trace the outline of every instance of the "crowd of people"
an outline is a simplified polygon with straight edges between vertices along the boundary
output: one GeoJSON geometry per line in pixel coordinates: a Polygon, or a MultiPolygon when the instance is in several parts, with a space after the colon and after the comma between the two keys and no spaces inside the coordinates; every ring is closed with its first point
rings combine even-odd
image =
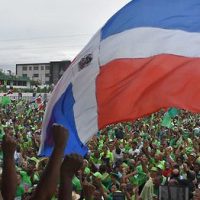
{"type": "MultiPolygon", "coordinates": [[[[109,126],[104,129],[99,131],[88,143],[88,154],[83,158],[81,166],[74,172],[72,179],[72,199],[101,199],[110,200],[115,199],[140,200],[149,200],[158,199],[162,194],[164,199],[174,199],[173,195],[177,195],[177,200],[182,198],[178,195],[183,195],[188,193],[189,199],[200,199],[200,115],[181,110],[162,110],[149,116],[133,122],[125,122],[109,126]],[[169,121],[166,123],[167,117],[169,121]]],[[[49,163],[49,158],[39,158],[37,155],[40,143],[40,134],[45,107],[45,103],[40,99],[29,101],[21,99],[12,101],[6,105],[0,105],[0,136],[1,144],[5,139],[5,135],[9,135],[13,137],[16,144],[14,155],[17,177],[17,186],[15,199],[26,199],[30,198],[40,185],[45,170],[49,163]]],[[[1,174],[2,174],[4,154],[4,148],[0,150],[1,174]]],[[[51,199],[55,199],[59,198],[60,189],[57,189],[51,199]]],[[[59,173],[67,179],[64,175],[65,169],[67,173],[70,170],[64,167],[59,173]]],[[[62,185],[62,178],[60,178],[60,188],[62,185]]],[[[72,166],[76,164],[70,163],[72,166]]]]}

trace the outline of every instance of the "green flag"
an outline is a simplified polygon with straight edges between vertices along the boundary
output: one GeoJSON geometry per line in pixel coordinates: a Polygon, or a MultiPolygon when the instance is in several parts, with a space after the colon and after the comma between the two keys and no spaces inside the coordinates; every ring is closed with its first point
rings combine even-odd
{"type": "Polygon", "coordinates": [[[7,96],[2,96],[1,100],[1,104],[4,106],[5,106],[11,103],[11,101],[9,97],[7,96]]]}
{"type": "Polygon", "coordinates": [[[175,117],[179,114],[179,110],[178,110],[175,108],[170,108],[168,111],[170,117],[174,118],[175,117]]]}
{"type": "Polygon", "coordinates": [[[168,112],[166,113],[165,114],[162,121],[161,125],[168,128],[172,128],[173,127],[172,123],[172,119],[169,114],[168,112]]]}

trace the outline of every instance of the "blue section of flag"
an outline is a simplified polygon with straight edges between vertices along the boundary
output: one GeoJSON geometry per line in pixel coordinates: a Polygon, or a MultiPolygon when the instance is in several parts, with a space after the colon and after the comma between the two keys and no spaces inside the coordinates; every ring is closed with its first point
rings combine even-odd
{"type": "Polygon", "coordinates": [[[130,29],[142,27],[152,27],[157,28],[170,29],[181,30],[189,32],[200,32],[200,0],[133,0],[119,11],[112,17],[108,21],[102,29],[101,38],[103,40],[110,36],[130,29]]]}
{"type": "Polygon", "coordinates": [[[74,115],[73,106],[75,102],[73,95],[72,86],[72,84],[70,84],[54,106],[49,124],[48,124],[46,140],[44,144],[44,148],[42,149],[41,156],[47,156],[51,155],[52,151],[52,141],[53,143],[52,136],[51,127],[53,123],[57,123],[62,125],[66,128],[67,128],[69,132],[69,136],[68,143],[65,150],[65,154],[75,153],[79,154],[83,156],[87,153],[88,149],[79,139],[75,123],[74,115]]]}

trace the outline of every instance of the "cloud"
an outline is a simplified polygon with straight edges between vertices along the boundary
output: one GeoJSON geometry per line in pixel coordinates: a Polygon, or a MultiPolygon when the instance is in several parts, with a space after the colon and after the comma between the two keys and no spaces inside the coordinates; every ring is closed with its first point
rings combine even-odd
{"type": "Polygon", "coordinates": [[[60,60],[73,59],[100,27],[119,9],[130,0],[48,0],[19,0],[15,1],[11,0],[0,0],[0,22],[1,26],[0,37],[0,68],[10,67],[13,71],[16,63],[44,62],[48,62],[52,60],[60,60]]]}

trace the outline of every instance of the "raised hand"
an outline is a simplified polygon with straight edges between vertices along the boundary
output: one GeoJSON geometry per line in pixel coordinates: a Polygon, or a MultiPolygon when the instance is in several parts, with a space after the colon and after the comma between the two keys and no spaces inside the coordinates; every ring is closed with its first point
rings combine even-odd
{"type": "Polygon", "coordinates": [[[61,176],[63,176],[67,175],[71,177],[73,177],[76,172],[81,169],[81,168],[83,164],[83,159],[80,155],[76,154],[69,154],[71,155],[67,155],[64,160],[61,167],[61,176]]]}
{"type": "Polygon", "coordinates": [[[51,199],[56,190],[58,181],[59,180],[61,164],[64,156],[64,150],[67,143],[68,137],[68,131],[62,126],[57,124],[53,124],[52,129],[54,142],[55,146],[47,165],[43,173],[35,191],[33,195],[32,199],[36,200],[41,199],[39,200],[51,199]]]}
{"type": "Polygon", "coordinates": [[[60,181],[59,196],[59,200],[67,199],[68,200],[72,200],[72,179],[75,173],[82,168],[83,162],[83,158],[80,156],[76,154],[70,154],[72,155],[67,155],[64,160],[61,166],[60,173],[60,181]]]}
{"type": "Polygon", "coordinates": [[[17,176],[15,167],[14,154],[14,153],[16,149],[16,143],[14,139],[11,135],[7,134],[3,137],[2,147],[3,153],[3,163],[2,182],[2,193],[3,199],[14,199],[16,193],[17,183],[17,176]]]}
{"type": "Polygon", "coordinates": [[[3,153],[5,156],[9,156],[13,157],[14,153],[16,149],[16,142],[15,140],[11,135],[7,134],[3,137],[2,147],[3,153]]]}
{"type": "Polygon", "coordinates": [[[66,129],[61,125],[57,124],[53,124],[52,128],[53,132],[53,136],[55,147],[56,148],[63,148],[61,149],[65,148],[68,138],[68,133],[66,129]]]}

